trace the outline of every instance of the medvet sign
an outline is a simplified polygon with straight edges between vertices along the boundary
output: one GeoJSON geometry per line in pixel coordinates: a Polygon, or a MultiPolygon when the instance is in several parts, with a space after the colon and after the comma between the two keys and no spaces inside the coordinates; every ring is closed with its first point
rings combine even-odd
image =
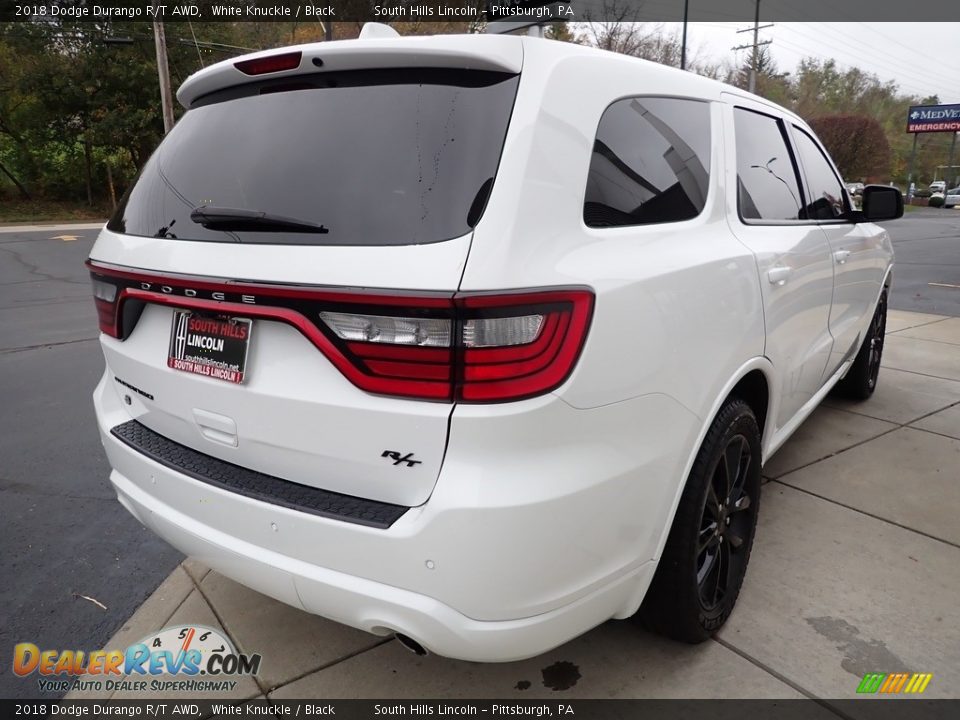
{"type": "Polygon", "coordinates": [[[960,132],[960,103],[950,105],[916,106],[910,107],[908,112],[907,127],[907,133],[934,132],[960,132]]]}

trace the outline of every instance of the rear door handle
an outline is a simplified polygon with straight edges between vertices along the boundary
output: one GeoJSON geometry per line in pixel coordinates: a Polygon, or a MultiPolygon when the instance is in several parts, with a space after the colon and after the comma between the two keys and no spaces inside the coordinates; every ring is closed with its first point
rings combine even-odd
{"type": "Polygon", "coordinates": [[[833,253],[834,257],[837,264],[845,264],[851,253],[849,250],[838,250],[833,253]]]}
{"type": "Polygon", "coordinates": [[[767,275],[770,283],[777,286],[783,286],[788,280],[792,270],[789,266],[776,266],[769,269],[767,275]]]}

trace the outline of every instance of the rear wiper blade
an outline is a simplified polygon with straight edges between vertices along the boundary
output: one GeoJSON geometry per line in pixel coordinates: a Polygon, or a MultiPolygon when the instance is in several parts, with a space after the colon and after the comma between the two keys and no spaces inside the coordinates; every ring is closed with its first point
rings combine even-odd
{"type": "Polygon", "coordinates": [[[195,208],[189,216],[192,221],[211,229],[229,231],[292,232],[327,234],[330,230],[324,226],[311,222],[248,209],[210,206],[206,205],[195,208]]]}

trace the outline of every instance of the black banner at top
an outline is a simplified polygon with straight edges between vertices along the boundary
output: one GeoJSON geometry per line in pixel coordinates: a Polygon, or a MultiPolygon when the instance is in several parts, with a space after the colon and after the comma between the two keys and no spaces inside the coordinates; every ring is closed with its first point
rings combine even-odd
{"type": "Polygon", "coordinates": [[[799,22],[924,21],[931,22],[960,21],[960,2],[953,0],[924,3],[906,3],[900,0],[774,0],[500,0],[36,0],[0,0],[0,21],[24,22],[49,19],[94,22],[140,20],[162,20],[166,22],[283,21],[379,21],[383,22],[406,21],[432,22],[467,21],[483,24],[491,21],[650,22],[680,22],[686,17],[691,22],[753,21],[758,8],[760,22],[799,22]]]}
{"type": "Polygon", "coordinates": [[[77,718],[102,719],[136,718],[147,720],[205,720],[209,718],[235,718],[239,720],[290,718],[313,720],[373,720],[398,717],[435,720],[469,717],[484,719],[551,718],[555,720],[756,720],[955,720],[960,710],[959,700],[823,700],[801,699],[779,700],[593,700],[571,699],[558,692],[556,696],[520,700],[418,699],[346,700],[338,699],[280,700],[206,700],[187,698],[121,701],[113,700],[12,701],[0,699],[0,710],[5,718],[77,718]]]}

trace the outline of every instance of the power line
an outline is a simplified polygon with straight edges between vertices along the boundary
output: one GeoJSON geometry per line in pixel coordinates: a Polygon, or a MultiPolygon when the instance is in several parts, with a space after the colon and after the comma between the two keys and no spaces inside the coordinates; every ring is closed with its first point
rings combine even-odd
{"type": "MultiPolygon", "coordinates": [[[[911,77],[906,80],[894,78],[890,80],[900,87],[908,91],[911,91],[922,97],[930,95],[931,86],[921,87],[918,83],[926,81],[911,77]]],[[[811,57],[810,49],[794,44],[792,41],[782,38],[778,38],[778,43],[804,57],[811,57]]],[[[848,56],[863,63],[875,63],[875,61],[865,57],[857,52],[848,49],[846,53],[848,56]]],[[[849,62],[848,65],[856,68],[855,62],[849,62]]],[[[951,93],[937,93],[949,95],[951,93]]],[[[888,69],[887,72],[896,72],[888,69]]]]}
{"type": "MultiPolygon", "coordinates": [[[[913,47],[908,46],[893,38],[881,32],[872,26],[842,11],[842,5],[838,5],[831,10],[835,15],[845,18],[849,21],[855,23],[862,28],[879,36],[888,42],[895,44],[914,55],[919,55],[934,63],[939,67],[944,60],[934,58],[913,47]]],[[[785,6],[781,4],[781,0],[770,0],[781,7],[781,12],[786,12],[789,6],[785,6]]],[[[802,17],[797,16],[797,22],[803,22],[802,17]]],[[[860,42],[855,37],[854,40],[860,42]]],[[[848,40],[851,38],[844,38],[848,40]]]]}
{"type": "MultiPolygon", "coordinates": [[[[753,42],[747,45],[743,45],[732,48],[734,52],[743,49],[752,48],[752,55],[749,80],[749,92],[754,93],[756,89],[756,77],[758,69],[759,59],[759,47],[772,44],[771,40],[759,42],[759,30],[773,27],[773,23],[762,26],[759,25],[760,7],[760,0],[755,0],[755,11],[754,22],[752,30],[753,34],[753,42]]],[[[749,28],[742,30],[738,30],[737,33],[750,32],[749,28]]]]}
{"type": "MultiPolygon", "coordinates": [[[[874,54],[874,49],[862,41],[841,35],[837,30],[828,26],[821,26],[821,30],[832,35],[837,38],[843,40],[847,46],[843,48],[843,52],[871,65],[883,66],[886,71],[898,74],[907,77],[915,82],[926,83],[930,78],[913,71],[877,58],[874,54]],[[850,40],[863,46],[864,50],[849,47],[850,40]],[[869,57],[861,53],[870,53],[869,57]]],[[[791,25],[784,25],[788,30],[810,39],[818,39],[791,25]]]]}

